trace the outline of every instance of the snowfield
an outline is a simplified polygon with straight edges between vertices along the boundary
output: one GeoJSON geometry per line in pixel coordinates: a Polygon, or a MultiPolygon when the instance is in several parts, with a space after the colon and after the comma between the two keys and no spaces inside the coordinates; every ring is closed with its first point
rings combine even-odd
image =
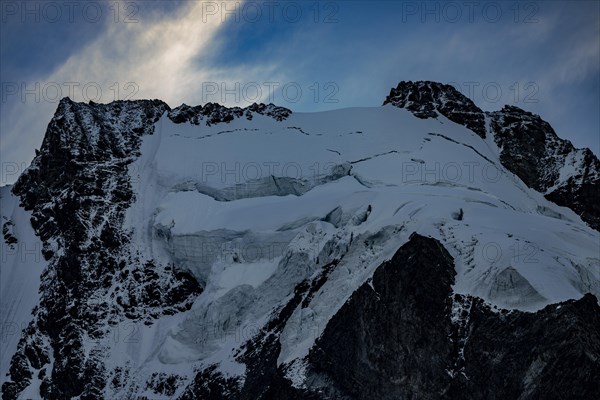
{"type": "Polygon", "coordinates": [[[1,326],[0,337],[0,384],[4,382],[10,366],[10,360],[15,351],[23,329],[26,328],[32,318],[31,311],[38,304],[39,296],[40,276],[47,264],[41,254],[42,246],[40,239],[36,236],[30,222],[31,214],[19,207],[19,199],[10,192],[11,186],[2,186],[0,190],[0,225],[12,224],[11,234],[18,241],[12,244],[3,241],[1,249],[0,288],[0,322],[1,326]]]}

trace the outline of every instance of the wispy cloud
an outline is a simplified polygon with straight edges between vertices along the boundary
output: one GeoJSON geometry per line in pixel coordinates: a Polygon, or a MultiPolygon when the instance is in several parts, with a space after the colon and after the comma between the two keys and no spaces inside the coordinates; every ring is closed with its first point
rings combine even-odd
{"type": "Polygon", "coordinates": [[[4,166],[2,184],[15,180],[16,174],[6,175],[6,167],[11,172],[15,167],[22,169],[26,160],[31,160],[34,148],[39,147],[47,124],[55,109],[60,96],[55,96],[57,86],[64,96],[68,95],[76,101],[88,101],[109,102],[116,99],[159,98],[173,106],[185,101],[193,103],[202,99],[198,91],[203,82],[239,78],[252,70],[233,69],[229,71],[211,66],[201,60],[216,50],[214,46],[220,43],[216,38],[225,21],[218,17],[206,18],[205,2],[191,1],[166,16],[155,15],[140,20],[136,23],[108,23],[104,32],[45,76],[37,76],[26,83],[26,90],[33,90],[36,94],[22,94],[23,88],[18,87],[18,93],[3,101],[1,158],[4,166]]]}

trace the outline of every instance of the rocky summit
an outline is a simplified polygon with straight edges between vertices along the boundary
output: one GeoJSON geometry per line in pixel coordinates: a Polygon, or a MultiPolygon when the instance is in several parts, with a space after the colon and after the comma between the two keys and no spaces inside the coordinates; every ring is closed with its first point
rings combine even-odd
{"type": "Polygon", "coordinates": [[[0,377],[4,399],[600,399],[600,205],[600,162],[590,149],[577,149],[539,116],[511,105],[486,113],[452,86],[430,81],[401,82],[378,107],[342,109],[316,113],[296,113],[269,103],[230,108],[215,103],[173,108],[159,100],[116,101],[108,104],[60,102],[35,158],[13,186],[0,187],[2,236],[0,377]]]}

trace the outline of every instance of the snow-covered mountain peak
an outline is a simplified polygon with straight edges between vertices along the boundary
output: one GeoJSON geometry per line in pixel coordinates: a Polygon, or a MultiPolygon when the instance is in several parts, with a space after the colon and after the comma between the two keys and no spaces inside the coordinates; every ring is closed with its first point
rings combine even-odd
{"type": "Polygon", "coordinates": [[[574,389],[555,377],[556,363],[569,361],[568,373],[582,378],[576,390],[584,396],[594,392],[596,381],[584,372],[597,367],[600,349],[592,346],[583,358],[582,343],[598,343],[600,276],[597,218],[598,160],[590,152],[575,149],[539,117],[511,107],[486,114],[450,86],[432,82],[401,82],[381,107],[343,109],[316,113],[296,113],[270,104],[228,108],[217,104],[171,108],[159,99],[91,104],[62,100],[34,160],[12,189],[2,189],[3,240],[14,249],[34,239],[44,258],[35,269],[13,250],[1,273],[17,286],[2,294],[2,322],[37,305],[19,339],[3,347],[4,398],[326,398],[407,398],[423,391],[461,399],[465,393],[513,398],[527,376],[529,398],[545,398],[547,393],[566,393],[574,389]],[[23,271],[34,271],[40,285],[28,284],[23,271]],[[570,328],[582,333],[586,340],[568,339],[570,328]],[[481,372],[493,370],[496,381],[481,372]]]}
{"type": "Polygon", "coordinates": [[[465,96],[456,89],[452,85],[429,81],[401,81],[396,88],[392,88],[389,95],[386,98],[383,104],[392,104],[401,108],[405,108],[410,111],[416,116],[420,118],[436,118],[440,114],[455,122],[463,125],[470,129],[484,139],[486,134],[484,113],[469,98],[465,96]]]}
{"type": "Polygon", "coordinates": [[[501,110],[493,112],[483,112],[472,101],[450,85],[428,81],[401,81],[396,88],[392,89],[384,103],[407,109],[419,118],[437,118],[442,115],[454,122],[464,126],[485,139],[487,135],[492,136],[500,154],[500,162],[530,187],[544,194],[549,199],[557,204],[571,208],[596,230],[600,229],[600,207],[597,203],[600,196],[600,162],[590,149],[577,149],[567,140],[561,139],[549,124],[537,115],[513,105],[505,105],[501,110]],[[489,122],[490,128],[486,128],[486,118],[489,122]]]}

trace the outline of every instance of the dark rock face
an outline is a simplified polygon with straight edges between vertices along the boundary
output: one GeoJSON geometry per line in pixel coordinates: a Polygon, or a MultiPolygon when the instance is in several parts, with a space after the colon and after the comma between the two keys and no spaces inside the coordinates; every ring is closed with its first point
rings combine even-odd
{"type": "Polygon", "coordinates": [[[12,220],[8,220],[2,224],[2,232],[5,243],[11,248],[17,243],[18,243],[18,239],[14,236],[14,224],[12,220]]]}
{"type": "Polygon", "coordinates": [[[190,123],[194,125],[199,125],[204,121],[208,126],[219,123],[226,123],[238,118],[244,116],[249,120],[253,119],[253,114],[258,114],[271,117],[277,121],[281,121],[286,119],[291,114],[291,110],[271,104],[258,104],[254,103],[246,108],[235,107],[229,108],[216,103],[208,103],[203,106],[198,105],[193,107],[184,104],[170,111],[168,115],[171,120],[176,123],[190,123]]]}
{"type": "MultiPolygon", "coordinates": [[[[598,178],[587,179],[582,183],[576,178],[571,177],[562,185],[551,192],[546,194],[545,197],[558,205],[568,207],[577,213],[586,222],[594,229],[600,231],[600,206],[598,200],[600,197],[600,183],[598,178]]],[[[598,159],[590,151],[587,155],[593,164],[598,164],[598,159]]]]}
{"type": "Polygon", "coordinates": [[[319,388],[329,394],[323,398],[344,398],[353,399],[376,398],[386,399],[407,398],[500,399],[513,398],[528,399],[597,398],[600,394],[600,382],[595,378],[600,372],[600,307],[594,295],[586,295],[582,299],[549,306],[535,313],[494,311],[480,299],[468,296],[450,295],[455,274],[452,259],[436,240],[414,235],[410,241],[400,249],[392,259],[378,268],[374,275],[372,285],[364,284],[329,322],[323,334],[311,351],[309,358],[313,382],[326,383],[326,388],[319,388]]]}
{"type": "Polygon", "coordinates": [[[500,155],[503,165],[509,166],[511,171],[517,175],[530,187],[538,191],[543,192],[553,185],[559,176],[559,170],[561,162],[574,148],[569,142],[559,139],[549,124],[538,116],[513,106],[506,106],[500,111],[491,113],[492,118],[491,127],[495,135],[495,141],[502,150],[500,155]]]}
{"type": "Polygon", "coordinates": [[[11,363],[10,378],[3,386],[3,399],[15,399],[39,369],[42,377],[41,394],[44,398],[57,399],[79,396],[83,398],[101,398],[108,374],[101,359],[106,355],[99,341],[124,319],[143,320],[148,324],[161,315],[172,314],[188,309],[202,289],[191,275],[168,265],[159,265],[141,260],[130,240],[129,233],[122,229],[125,211],[135,199],[126,167],[138,156],[142,135],[153,133],[154,123],[170,108],[162,101],[118,101],[106,105],[75,103],[67,98],[62,100],[48,128],[41,148],[29,169],[23,173],[12,190],[20,197],[22,206],[32,212],[32,225],[43,244],[43,255],[50,262],[41,279],[41,299],[31,324],[24,333],[11,363]],[[55,359],[51,371],[40,370],[49,363],[49,353],[55,359]]]}
{"type": "Polygon", "coordinates": [[[181,379],[179,376],[171,374],[159,373],[154,373],[151,377],[149,382],[147,382],[147,388],[153,391],[156,395],[163,396],[167,398],[172,397],[175,393],[181,379]]]}
{"type": "Polygon", "coordinates": [[[457,90],[453,86],[436,82],[426,81],[401,81],[396,88],[392,89],[382,105],[391,104],[401,108],[405,108],[410,111],[416,116],[423,119],[430,118],[437,118],[438,112],[452,121],[462,125],[475,132],[479,136],[485,139],[486,133],[484,112],[475,105],[472,101],[457,90]]]}
{"type": "Polygon", "coordinates": [[[600,382],[597,378],[600,373],[600,308],[595,296],[588,294],[579,300],[550,305],[535,313],[505,312],[499,315],[484,304],[480,299],[463,297],[461,301],[470,301],[470,311],[467,316],[468,335],[462,350],[465,362],[461,373],[462,379],[454,381],[448,392],[449,397],[460,398],[465,392],[472,393],[472,398],[489,399],[519,398],[524,399],[595,399],[600,395],[600,382]]]}
{"type": "Polygon", "coordinates": [[[455,274],[453,261],[449,254],[434,240],[415,235],[408,244],[402,247],[389,262],[383,264],[374,273],[372,285],[363,284],[342,308],[329,322],[321,338],[311,352],[309,358],[314,373],[324,376],[342,396],[352,398],[376,398],[380,399],[419,398],[419,394],[434,395],[440,392],[447,378],[447,363],[452,357],[452,344],[448,339],[452,332],[452,326],[450,322],[451,300],[451,288],[455,274]]]}
{"type": "Polygon", "coordinates": [[[501,150],[500,159],[503,165],[530,187],[544,194],[547,199],[561,206],[569,207],[594,229],[600,230],[600,160],[588,149],[575,149],[571,143],[558,137],[550,125],[538,116],[514,106],[505,106],[501,111],[491,113],[491,126],[495,141],[501,150]],[[568,171],[560,176],[563,169],[568,171]]]}
{"type": "Polygon", "coordinates": [[[238,387],[239,383],[236,379],[225,377],[216,370],[216,366],[212,365],[205,369],[196,375],[193,381],[179,398],[181,400],[193,400],[197,399],[216,400],[234,400],[239,399],[240,393],[238,387]]]}

